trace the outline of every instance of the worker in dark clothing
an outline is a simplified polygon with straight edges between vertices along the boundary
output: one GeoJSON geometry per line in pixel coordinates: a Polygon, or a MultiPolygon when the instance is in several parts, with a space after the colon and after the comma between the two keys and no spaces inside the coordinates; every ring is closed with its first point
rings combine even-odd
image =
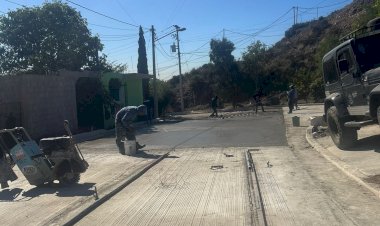
{"type": "Polygon", "coordinates": [[[214,117],[214,116],[218,117],[217,108],[218,96],[216,96],[212,98],[211,103],[211,107],[213,111],[211,115],[210,116],[210,117],[214,117]]]}
{"type": "Polygon", "coordinates": [[[258,109],[258,107],[261,106],[262,112],[265,112],[264,107],[262,103],[261,99],[263,95],[262,89],[259,89],[255,95],[254,94],[253,98],[255,102],[255,112],[257,115],[258,109]]]}
{"type": "MultiPolygon", "coordinates": [[[[129,106],[125,107],[118,111],[115,117],[116,143],[118,147],[121,154],[125,154],[124,144],[123,146],[122,140],[126,138],[128,140],[136,140],[135,134],[135,130],[132,125],[132,123],[137,117],[138,116],[145,116],[147,113],[147,109],[145,105],[141,105],[139,106],[129,106]]],[[[143,148],[146,145],[140,145],[137,141],[136,143],[136,150],[143,148]]]]}
{"type": "Polygon", "coordinates": [[[296,93],[294,85],[292,85],[291,84],[290,89],[287,94],[288,94],[288,102],[289,112],[288,112],[289,114],[292,113],[293,110],[296,97],[296,93]]]}

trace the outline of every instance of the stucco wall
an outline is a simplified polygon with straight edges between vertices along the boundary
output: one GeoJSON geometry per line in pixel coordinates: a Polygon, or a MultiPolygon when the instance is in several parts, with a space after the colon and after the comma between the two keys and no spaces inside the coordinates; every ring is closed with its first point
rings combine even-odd
{"type": "MultiPolygon", "coordinates": [[[[81,77],[98,76],[94,73],[90,72],[77,72],[61,71],[53,75],[35,75],[31,74],[0,77],[0,108],[11,103],[19,103],[21,112],[21,121],[19,126],[25,127],[32,137],[36,139],[44,137],[60,135],[64,134],[63,121],[69,120],[74,133],[77,129],[77,113],[75,83],[81,77]]],[[[8,115],[10,110],[2,110],[7,112],[0,112],[3,115],[8,115]]],[[[5,128],[4,122],[0,121],[0,129],[5,128]]]]}

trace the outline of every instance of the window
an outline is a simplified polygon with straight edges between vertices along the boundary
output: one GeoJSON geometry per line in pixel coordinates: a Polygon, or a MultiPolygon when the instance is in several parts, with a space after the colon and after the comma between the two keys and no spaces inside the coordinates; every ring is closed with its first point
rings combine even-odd
{"type": "Polygon", "coordinates": [[[119,101],[120,99],[120,93],[121,81],[120,83],[119,79],[113,78],[114,79],[110,79],[109,84],[109,91],[110,95],[115,101],[119,101]]]}
{"type": "MultiPolygon", "coordinates": [[[[344,48],[346,49],[341,50],[338,55],[338,63],[341,60],[347,60],[348,64],[348,71],[351,72],[353,71],[354,67],[354,63],[352,57],[351,53],[350,55],[350,49],[348,48],[344,48]]],[[[340,71],[341,74],[344,74],[344,72],[340,71]]]]}
{"type": "Polygon", "coordinates": [[[334,83],[338,81],[338,74],[335,62],[333,57],[330,57],[330,58],[323,62],[323,70],[324,80],[326,84],[334,83]]]}

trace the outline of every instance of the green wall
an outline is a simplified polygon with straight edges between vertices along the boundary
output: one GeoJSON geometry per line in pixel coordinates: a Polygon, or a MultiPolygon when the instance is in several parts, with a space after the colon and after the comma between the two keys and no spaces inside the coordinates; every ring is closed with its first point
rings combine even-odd
{"type": "Polygon", "coordinates": [[[127,76],[126,81],[126,87],[127,93],[126,98],[126,102],[128,106],[137,106],[142,104],[143,102],[143,94],[142,83],[142,79],[138,78],[136,77],[138,76],[127,76]]]}
{"type": "MultiPolygon", "coordinates": [[[[103,85],[105,89],[109,92],[109,81],[114,78],[120,80],[121,84],[119,95],[120,99],[119,101],[115,101],[122,107],[127,106],[137,106],[143,104],[143,95],[142,82],[142,78],[135,74],[123,74],[115,73],[109,72],[111,73],[106,73],[101,76],[101,80],[103,85]]],[[[112,117],[108,118],[104,117],[104,129],[110,129],[114,127],[114,114],[112,114],[112,117]]],[[[111,111],[111,108],[106,110],[111,111]]]]}

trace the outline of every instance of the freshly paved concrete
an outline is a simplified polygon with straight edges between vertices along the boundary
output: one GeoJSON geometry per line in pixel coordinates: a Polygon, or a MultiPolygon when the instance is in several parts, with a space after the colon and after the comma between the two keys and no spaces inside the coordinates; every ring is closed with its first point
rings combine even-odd
{"type": "MultiPolygon", "coordinates": [[[[339,170],[323,157],[308,144],[305,138],[309,115],[318,115],[318,106],[301,106],[301,110],[289,115],[282,116],[280,111],[255,114],[241,112],[228,118],[218,119],[201,118],[197,121],[190,121],[174,124],[163,124],[141,130],[138,140],[149,145],[136,157],[122,156],[118,154],[112,137],[81,143],[80,146],[91,167],[83,176],[79,185],[65,188],[35,188],[29,185],[19,171],[20,180],[11,184],[10,190],[0,190],[0,217],[3,225],[17,225],[21,222],[26,222],[30,225],[42,225],[61,224],[79,211],[95,201],[93,189],[96,185],[100,198],[168,150],[173,150],[172,155],[158,164],[100,208],[105,208],[106,216],[101,214],[89,215],[80,222],[87,225],[104,224],[166,225],[170,224],[175,225],[246,225],[253,221],[248,215],[253,213],[254,219],[260,206],[256,199],[252,203],[247,198],[246,173],[244,172],[243,153],[249,149],[254,149],[252,156],[257,172],[269,225],[376,225],[380,220],[380,204],[375,196],[339,170]],[[301,127],[292,127],[290,118],[295,115],[301,116],[301,127]],[[286,126],[287,143],[285,137],[284,122],[286,126]],[[112,208],[105,207],[111,203],[112,208]],[[216,166],[213,171],[210,166],[216,166]]],[[[345,156],[343,170],[357,163],[359,167],[366,166],[358,153],[367,153],[372,159],[377,157],[375,138],[372,151],[349,152],[350,156],[345,156]]],[[[365,171],[376,173],[376,164],[368,159],[371,164],[365,171]]],[[[326,151],[332,151],[330,146],[326,151]]],[[[326,138],[317,138],[321,141],[326,138]]]]}
{"type": "Polygon", "coordinates": [[[205,225],[250,225],[248,206],[245,202],[248,198],[245,189],[244,158],[240,149],[230,148],[226,149],[214,148],[205,150],[199,149],[183,149],[173,152],[171,156],[163,161],[145,174],[137,181],[126,188],[80,221],[77,225],[205,225]],[[232,155],[226,158],[225,154],[232,155]]]}
{"type": "MultiPolygon", "coordinates": [[[[94,195],[95,185],[100,198],[123,182],[127,178],[166,152],[174,147],[178,148],[182,145],[190,145],[199,146],[216,144],[222,145],[237,145],[241,142],[248,144],[259,143],[260,138],[275,135],[279,137],[277,141],[271,141],[271,145],[280,145],[286,142],[281,111],[276,112],[269,113],[271,117],[265,116],[267,123],[280,129],[274,132],[270,129],[256,130],[252,123],[247,123],[242,117],[231,119],[216,119],[197,121],[191,121],[174,124],[163,124],[141,130],[138,139],[143,142],[149,140],[147,147],[135,157],[125,156],[118,154],[113,137],[105,138],[84,142],[79,145],[90,166],[87,172],[83,174],[79,185],[61,188],[57,186],[40,188],[30,186],[18,169],[14,168],[19,177],[18,181],[10,183],[10,189],[0,190],[0,217],[5,225],[16,225],[20,222],[28,221],[31,225],[60,224],[96,200],[94,195]],[[274,123],[269,121],[274,118],[274,123]]],[[[249,121],[259,122],[259,115],[251,115],[249,121]]]]}
{"type": "Polygon", "coordinates": [[[237,147],[272,146],[282,146],[287,145],[285,134],[285,130],[281,108],[272,108],[267,112],[256,114],[249,112],[243,112],[232,114],[224,114],[227,118],[208,118],[204,115],[203,120],[189,120],[176,124],[171,124],[156,126],[140,131],[143,133],[138,137],[139,141],[147,145],[146,149],[157,148],[170,148],[174,147],[178,148],[189,147],[237,147]]]}
{"type": "MultiPolygon", "coordinates": [[[[294,115],[285,115],[286,132],[290,146],[262,147],[256,146],[238,147],[191,148],[179,147],[184,142],[177,143],[177,148],[172,153],[172,157],[162,162],[126,189],[80,221],[79,225],[103,224],[107,223],[117,225],[263,225],[254,220],[259,216],[256,211],[260,209],[259,201],[255,195],[250,196],[247,187],[241,186],[247,183],[247,177],[243,173],[244,164],[243,159],[244,151],[251,150],[253,160],[256,167],[266,218],[268,225],[375,225],[380,219],[380,203],[369,193],[350,178],[341,173],[337,168],[309,146],[305,138],[306,122],[305,116],[301,118],[301,127],[292,127],[290,117],[294,115]],[[213,170],[211,166],[215,166],[217,170],[213,170]]],[[[299,111],[298,116],[307,115],[307,111],[299,111]]],[[[180,126],[176,132],[186,129],[194,129],[180,126]]],[[[191,135],[193,140],[198,136],[191,135]]],[[[243,120],[250,121],[249,117],[243,120]]],[[[208,127],[211,132],[213,127],[208,127]]]]}

